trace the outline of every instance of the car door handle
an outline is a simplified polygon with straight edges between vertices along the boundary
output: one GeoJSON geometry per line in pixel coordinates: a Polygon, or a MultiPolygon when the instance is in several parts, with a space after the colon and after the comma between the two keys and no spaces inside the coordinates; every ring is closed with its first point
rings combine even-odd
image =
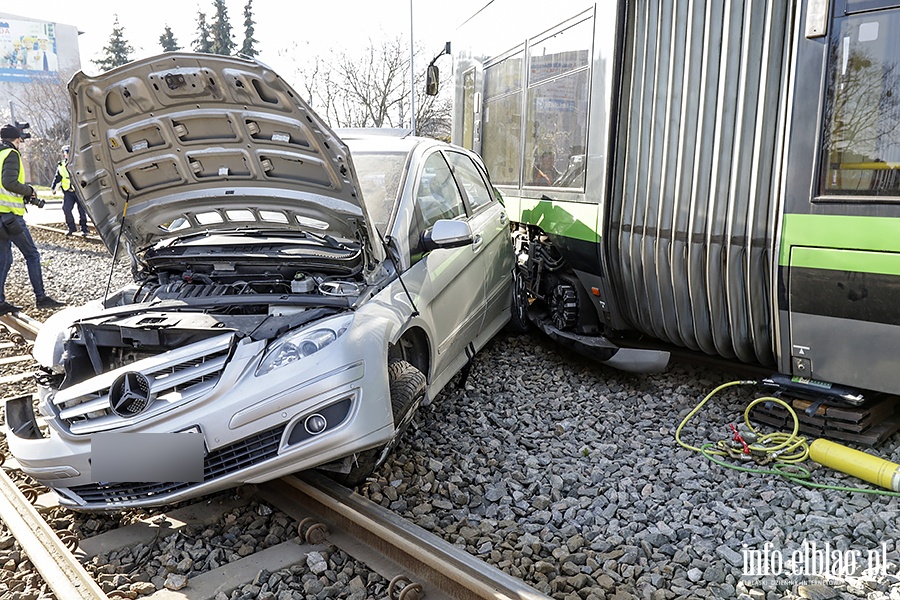
{"type": "Polygon", "coordinates": [[[477,233],[473,235],[473,242],[472,246],[474,251],[478,251],[483,242],[483,237],[481,233],[477,233]]]}
{"type": "Polygon", "coordinates": [[[505,226],[508,222],[508,218],[506,213],[501,211],[499,218],[500,224],[505,226]]]}

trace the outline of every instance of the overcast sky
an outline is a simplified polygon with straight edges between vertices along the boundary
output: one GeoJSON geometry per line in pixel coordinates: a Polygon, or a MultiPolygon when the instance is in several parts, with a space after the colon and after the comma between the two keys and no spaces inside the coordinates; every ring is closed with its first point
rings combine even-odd
{"type": "MultiPolygon", "coordinates": [[[[329,48],[352,50],[365,47],[369,38],[375,40],[401,35],[408,40],[410,29],[410,0],[253,0],[252,7],[259,58],[288,79],[293,70],[292,61],[302,61],[302,56],[321,54],[329,48]]],[[[31,0],[5,9],[12,14],[75,26],[83,33],[79,38],[82,69],[92,74],[98,71],[91,61],[100,57],[109,40],[116,13],[126,39],[135,49],[134,59],[162,52],[158,41],[167,25],[171,28],[178,44],[188,51],[196,34],[197,12],[205,12],[208,23],[214,16],[213,0],[149,0],[145,2],[130,0],[31,0]]],[[[423,44],[429,57],[441,50],[445,41],[451,40],[455,28],[488,0],[412,0],[414,41],[423,44]]],[[[238,48],[243,40],[243,13],[246,0],[226,0],[229,18],[238,48]]]]}

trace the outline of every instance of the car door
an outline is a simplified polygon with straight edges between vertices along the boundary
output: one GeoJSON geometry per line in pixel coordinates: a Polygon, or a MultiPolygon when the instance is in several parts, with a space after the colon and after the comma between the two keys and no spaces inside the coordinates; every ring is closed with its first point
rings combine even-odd
{"type": "Polygon", "coordinates": [[[485,173],[468,154],[454,151],[444,151],[470,214],[469,222],[474,238],[472,250],[476,264],[473,270],[481,273],[485,299],[484,316],[478,329],[477,349],[485,344],[505,322],[510,305],[511,277],[514,261],[509,235],[507,211],[498,200],[487,182],[485,173]]]}
{"type": "Polygon", "coordinates": [[[483,243],[455,248],[426,251],[422,239],[439,219],[469,220],[465,204],[445,156],[438,150],[425,156],[417,175],[412,218],[409,234],[410,262],[410,275],[421,282],[420,296],[423,302],[418,308],[433,330],[436,349],[434,372],[439,373],[462,352],[476,335],[483,321],[484,305],[484,263],[478,259],[484,247],[483,243]]]}

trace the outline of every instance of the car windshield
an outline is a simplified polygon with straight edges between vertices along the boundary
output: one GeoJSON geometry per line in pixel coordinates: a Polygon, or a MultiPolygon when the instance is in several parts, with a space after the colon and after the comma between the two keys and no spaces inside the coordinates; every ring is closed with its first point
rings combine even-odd
{"type": "Polygon", "coordinates": [[[363,196],[364,201],[372,218],[374,226],[381,235],[385,233],[402,181],[408,154],[404,152],[353,152],[352,157],[363,196]]]}

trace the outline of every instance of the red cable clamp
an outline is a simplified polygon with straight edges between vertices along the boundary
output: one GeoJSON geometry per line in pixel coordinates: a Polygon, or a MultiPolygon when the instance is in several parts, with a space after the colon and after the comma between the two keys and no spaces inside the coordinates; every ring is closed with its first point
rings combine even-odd
{"type": "Polygon", "coordinates": [[[749,446],[740,433],[734,424],[729,424],[729,427],[733,435],[733,441],[741,443],[743,448],[742,453],[749,455],[751,452],[749,446]]]}

